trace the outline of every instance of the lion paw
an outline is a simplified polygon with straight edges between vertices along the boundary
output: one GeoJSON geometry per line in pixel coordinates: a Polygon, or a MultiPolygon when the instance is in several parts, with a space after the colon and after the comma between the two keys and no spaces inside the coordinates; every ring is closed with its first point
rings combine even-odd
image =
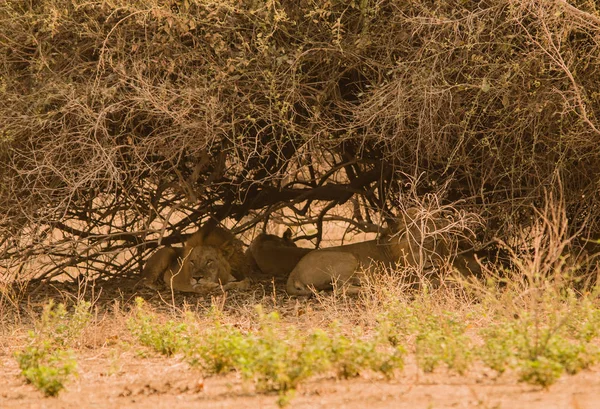
{"type": "Polygon", "coordinates": [[[245,279],[238,281],[228,283],[222,287],[225,290],[246,290],[250,287],[250,283],[248,278],[245,278],[245,279]]]}

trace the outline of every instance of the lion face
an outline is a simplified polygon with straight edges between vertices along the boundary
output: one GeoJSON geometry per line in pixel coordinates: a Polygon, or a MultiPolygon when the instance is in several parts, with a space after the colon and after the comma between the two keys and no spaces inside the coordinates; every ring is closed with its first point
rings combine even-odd
{"type": "Polygon", "coordinates": [[[231,274],[231,267],[229,263],[225,258],[220,250],[213,246],[197,246],[192,249],[187,261],[189,263],[191,276],[197,282],[218,283],[225,284],[234,280],[231,274]]]}
{"type": "Polygon", "coordinates": [[[239,280],[245,279],[246,273],[249,269],[246,258],[244,254],[244,246],[241,240],[237,239],[230,231],[222,227],[216,226],[211,227],[206,223],[200,230],[190,237],[190,238],[185,244],[185,254],[195,251],[192,249],[209,248],[211,253],[216,249],[225,257],[226,262],[229,266],[229,270],[232,275],[239,280]]]}

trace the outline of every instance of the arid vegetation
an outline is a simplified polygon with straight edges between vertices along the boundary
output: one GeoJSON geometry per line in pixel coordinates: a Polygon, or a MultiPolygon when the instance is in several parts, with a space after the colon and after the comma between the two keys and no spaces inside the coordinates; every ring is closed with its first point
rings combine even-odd
{"type": "Polygon", "coordinates": [[[343,217],[352,228],[368,230],[430,192],[443,202],[480,215],[485,222],[476,235],[480,244],[497,237],[508,244],[528,229],[536,208],[544,206],[543,187],[557,190],[564,199],[570,230],[581,238],[596,238],[598,231],[599,123],[600,95],[597,91],[600,18],[596,3],[588,0],[461,2],[396,1],[324,2],[302,1],[113,1],[107,2],[9,1],[0,4],[0,90],[1,254],[4,266],[20,268],[18,275],[54,276],[84,272],[91,277],[137,274],[143,261],[158,244],[180,243],[209,216],[228,221],[237,234],[269,219],[294,225],[318,244],[326,220],[343,217]]]}
{"type": "MultiPolygon", "coordinates": [[[[185,409],[183,393],[208,401],[233,398],[224,407],[255,406],[258,398],[283,407],[291,402],[314,407],[318,384],[356,378],[363,382],[419,387],[454,377],[497,388],[503,382],[534,385],[533,393],[550,394],[557,381],[578,382],[576,374],[598,367],[600,319],[597,282],[600,239],[600,91],[600,6],[591,0],[400,1],[158,0],[7,0],[0,3],[0,369],[15,375],[0,385],[0,407],[24,406],[24,399],[46,395],[51,406],[97,383],[119,407],[136,407],[139,394],[156,395],[185,409]],[[150,374],[158,386],[112,390],[139,365],[155,372],[169,363],[180,385],[150,374]],[[204,389],[205,381],[224,388],[216,398],[204,389]],[[17,383],[26,392],[14,395],[1,388],[17,383]],[[314,267],[329,268],[318,286],[314,267]],[[335,252],[321,249],[363,240],[335,252]],[[161,390],[176,391],[171,402],[161,390]],[[281,263],[270,256],[280,250],[281,263]]],[[[490,397],[478,407],[501,407],[506,401],[490,397]]],[[[585,407],[571,395],[572,408],[585,407]]]]}
{"type": "MultiPolygon", "coordinates": [[[[77,292],[64,287],[53,295],[26,290],[1,297],[3,352],[0,357],[3,366],[10,368],[9,359],[17,363],[21,377],[47,396],[70,396],[70,390],[84,390],[94,378],[90,370],[82,377],[80,367],[91,359],[100,367],[98,376],[105,377],[105,395],[123,407],[136,407],[155,394],[166,400],[194,396],[204,400],[231,398],[227,406],[252,405],[259,396],[268,397],[272,405],[285,406],[299,402],[312,405],[314,385],[357,378],[369,381],[368,385],[388,384],[411,389],[446,381],[470,383],[474,377],[486,388],[478,395],[488,407],[503,407],[520,398],[521,391],[499,398],[487,394],[491,388],[521,383],[534,386],[528,393],[553,396],[565,399],[564,385],[576,374],[597,367],[600,357],[600,306],[597,290],[591,285],[584,293],[572,285],[580,267],[566,260],[561,252],[569,238],[554,227],[564,223],[564,215],[548,209],[534,221],[537,247],[528,255],[514,253],[510,270],[494,264],[483,264],[487,272],[485,282],[475,277],[452,276],[440,282],[425,274],[419,265],[400,266],[364,276],[359,294],[348,297],[343,286],[305,298],[292,298],[285,294],[283,282],[254,283],[249,291],[214,293],[211,298],[194,295],[174,299],[171,291],[135,290],[132,285],[114,289],[107,285],[99,287],[109,293],[103,295],[84,285],[77,292]],[[134,389],[122,380],[141,375],[123,369],[125,362],[138,360],[140,366],[152,365],[148,360],[179,367],[178,374],[165,380],[155,374],[141,380],[141,389],[134,389]],[[215,397],[204,390],[216,384],[227,378],[228,390],[215,397]],[[47,299],[61,297],[61,304],[47,299]],[[552,387],[562,377],[561,386],[552,387]]],[[[418,396],[414,398],[436,403],[436,407],[453,407],[457,402],[449,398],[418,396]]],[[[33,387],[13,400],[1,400],[11,393],[0,393],[0,403],[15,404],[36,396],[33,387]]],[[[571,401],[583,403],[582,396],[572,394],[571,401]]],[[[578,394],[584,393],[589,386],[580,386],[578,394]]]]}
{"type": "MultiPolygon", "coordinates": [[[[80,389],[91,378],[73,376],[72,372],[92,349],[104,358],[94,358],[104,374],[118,384],[121,378],[136,375],[122,370],[125,360],[137,360],[142,367],[148,359],[160,356],[166,366],[181,362],[178,379],[188,384],[185,394],[204,395],[203,387],[226,377],[232,383],[226,395],[239,401],[264,394],[280,406],[310,399],[313,384],[358,377],[369,380],[371,384],[397,382],[404,386],[430,383],[429,376],[464,377],[485,374],[484,384],[490,385],[520,382],[532,384],[541,396],[562,376],[571,376],[597,364],[599,359],[600,310],[597,293],[579,294],[561,284],[564,271],[543,282],[530,275],[525,279],[511,275],[501,291],[494,285],[475,282],[432,288],[424,281],[420,291],[411,290],[401,272],[382,274],[366,284],[359,297],[349,297],[341,293],[322,293],[316,299],[294,300],[274,292],[258,299],[218,297],[196,306],[175,307],[157,299],[148,303],[139,298],[123,304],[88,303],[74,299],[66,308],[61,304],[45,304],[41,318],[35,310],[28,311],[32,316],[4,327],[3,339],[15,343],[3,348],[11,353],[2,359],[16,359],[25,378],[45,394],[54,395],[80,389]],[[32,326],[29,336],[15,335],[32,326]],[[414,375],[405,375],[407,364],[414,375]]],[[[140,400],[121,399],[126,390],[122,385],[105,393],[126,406],[140,400]]],[[[142,381],[168,388],[173,379],[152,378],[142,381]]],[[[3,313],[15,313],[5,307],[3,313]]]]}

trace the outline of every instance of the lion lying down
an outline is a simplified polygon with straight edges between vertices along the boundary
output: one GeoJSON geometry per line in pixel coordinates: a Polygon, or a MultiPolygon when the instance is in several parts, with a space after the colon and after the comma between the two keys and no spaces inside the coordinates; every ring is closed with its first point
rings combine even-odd
{"type": "Polygon", "coordinates": [[[312,293],[311,288],[315,290],[322,290],[331,289],[334,283],[347,287],[348,294],[357,292],[361,280],[360,276],[364,269],[372,269],[379,264],[391,266],[400,258],[394,254],[397,250],[390,240],[384,240],[380,242],[373,240],[349,245],[315,250],[303,257],[293,270],[287,280],[286,289],[289,295],[308,295],[312,293]]]}
{"type": "Polygon", "coordinates": [[[297,247],[291,239],[292,232],[288,229],[282,237],[275,235],[263,233],[259,234],[252,242],[247,251],[248,257],[262,274],[269,277],[283,278],[287,278],[299,261],[308,253],[315,249],[302,248],[297,247]]]}
{"type": "Polygon", "coordinates": [[[246,260],[241,247],[241,242],[229,231],[217,226],[204,227],[190,237],[183,247],[176,248],[167,246],[158,250],[147,260],[142,273],[141,283],[150,288],[157,289],[157,282],[161,278],[168,287],[178,291],[203,293],[221,287],[225,290],[232,289],[244,289],[248,287],[248,280],[235,281],[242,278],[246,269],[246,260]]]}
{"type": "MultiPolygon", "coordinates": [[[[419,209],[412,208],[407,210],[402,221],[394,229],[397,233],[393,235],[385,235],[381,239],[312,251],[303,257],[294,268],[287,280],[286,289],[289,295],[309,295],[314,291],[331,289],[334,283],[344,286],[349,294],[358,292],[362,274],[374,272],[379,267],[391,267],[398,265],[417,267],[424,271],[443,264],[448,256],[448,246],[442,235],[432,234],[444,225],[446,221],[418,220],[419,209]]],[[[454,258],[453,265],[461,274],[480,274],[480,266],[472,256],[461,255],[454,258]]]]}

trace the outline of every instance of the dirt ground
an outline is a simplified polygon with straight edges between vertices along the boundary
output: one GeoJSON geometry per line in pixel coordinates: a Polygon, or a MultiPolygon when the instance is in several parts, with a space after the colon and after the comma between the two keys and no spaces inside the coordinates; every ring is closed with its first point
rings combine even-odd
{"type": "MultiPolygon", "coordinates": [[[[56,398],[45,398],[32,386],[25,383],[10,352],[5,349],[0,358],[0,408],[147,408],[196,408],[276,408],[277,395],[255,394],[235,376],[202,378],[200,374],[175,358],[139,358],[130,353],[122,353],[116,356],[108,348],[78,353],[80,376],[69,383],[67,389],[56,398]]],[[[474,371],[464,376],[452,375],[442,371],[425,375],[417,371],[415,364],[409,362],[402,374],[392,381],[364,378],[341,381],[318,379],[302,384],[291,403],[291,408],[405,408],[409,409],[428,408],[595,409],[600,408],[600,366],[573,376],[565,376],[547,390],[519,383],[507,376],[496,379],[474,371]]]]}
{"type": "MultiPolygon", "coordinates": [[[[76,349],[79,375],[68,383],[66,388],[57,398],[45,398],[42,393],[26,383],[13,356],[18,347],[18,340],[24,340],[23,334],[9,334],[0,344],[0,409],[50,408],[125,408],[204,408],[277,408],[277,395],[256,393],[235,374],[203,378],[201,373],[176,357],[170,358],[153,356],[143,357],[114,340],[108,331],[101,334],[102,340],[95,343],[95,347],[86,346],[76,349]]],[[[573,376],[564,376],[547,389],[520,383],[510,372],[497,378],[493,371],[475,367],[462,376],[440,369],[430,374],[425,374],[417,368],[414,357],[408,354],[405,368],[393,381],[365,374],[357,379],[340,381],[330,378],[317,378],[302,384],[291,401],[290,408],[396,408],[419,409],[455,408],[600,409],[600,364],[573,376]]],[[[170,297],[167,292],[159,295],[148,290],[134,290],[122,283],[118,287],[107,284],[85,289],[87,295],[95,294],[97,304],[104,304],[108,310],[116,298],[122,306],[129,304],[137,293],[150,301],[170,297]]],[[[64,295],[81,293],[81,287],[67,284],[55,284],[37,290],[32,285],[22,299],[23,305],[40,305],[51,295],[59,302],[70,296],[64,295]]],[[[232,295],[228,298],[227,305],[235,305],[237,297],[264,299],[269,286],[253,286],[251,293],[232,295]]],[[[174,301],[210,305],[210,299],[177,295],[174,301]]],[[[276,283],[276,289],[282,284],[276,283]]]]}

